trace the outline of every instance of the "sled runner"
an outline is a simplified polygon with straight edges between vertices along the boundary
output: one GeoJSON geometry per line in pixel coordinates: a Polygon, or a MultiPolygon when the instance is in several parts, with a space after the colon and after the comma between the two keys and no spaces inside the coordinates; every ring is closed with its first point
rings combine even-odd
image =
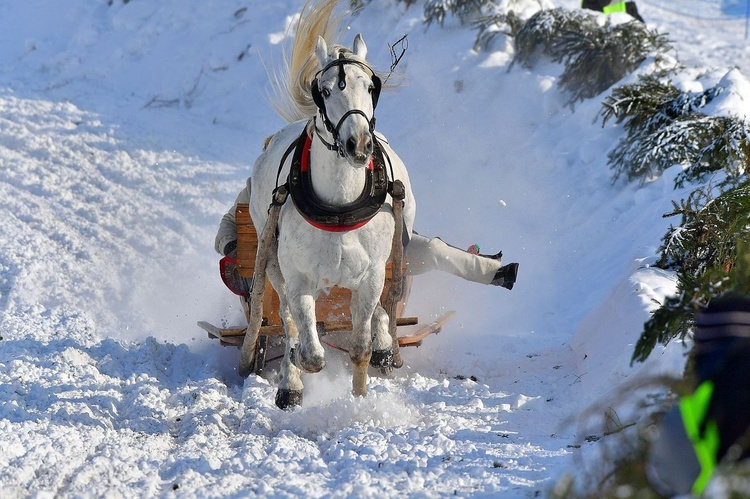
{"type": "MultiPolygon", "coordinates": [[[[246,319],[250,321],[250,300],[249,289],[255,271],[254,267],[258,248],[258,235],[252,222],[247,204],[238,204],[235,213],[237,229],[237,259],[226,257],[222,260],[221,269],[223,280],[234,293],[240,295],[246,319]],[[226,274],[233,271],[232,266],[236,266],[236,271],[246,284],[244,289],[235,283],[226,274]]],[[[321,293],[316,302],[317,332],[322,336],[329,333],[348,332],[352,330],[351,313],[349,307],[352,292],[344,288],[334,287],[327,293],[321,293]]],[[[396,304],[397,328],[409,328],[409,333],[398,337],[398,347],[420,346],[425,338],[431,334],[440,332],[442,326],[452,318],[455,312],[450,310],[433,322],[420,325],[417,317],[403,317],[410,291],[412,276],[403,276],[402,281],[402,293],[396,304]]],[[[284,336],[283,322],[279,314],[279,298],[272,286],[266,284],[262,299],[262,323],[256,344],[254,372],[259,375],[265,367],[269,338],[284,336]]],[[[202,320],[197,325],[207,332],[209,338],[218,339],[222,346],[242,346],[248,326],[237,326],[220,328],[202,320]]],[[[386,281],[380,301],[384,304],[393,283],[392,263],[388,263],[386,270],[386,281]]],[[[342,347],[329,343],[331,347],[346,351],[342,347]]]]}

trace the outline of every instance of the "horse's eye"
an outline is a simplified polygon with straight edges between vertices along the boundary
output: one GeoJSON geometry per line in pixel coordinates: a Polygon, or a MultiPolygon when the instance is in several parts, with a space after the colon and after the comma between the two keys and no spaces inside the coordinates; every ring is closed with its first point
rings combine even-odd
{"type": "Polygon", "coordinates": [[[322,92],[323,96],[327,98],[330,97],[331,93],[329,89],[324,87],[322,90],[322,92]]]}
{"type": "Polygon", "coordinates": [[[374,85],[369,85],[368,89],[368,93],[370,93],[371,94],[374,90],[374,85]]]}

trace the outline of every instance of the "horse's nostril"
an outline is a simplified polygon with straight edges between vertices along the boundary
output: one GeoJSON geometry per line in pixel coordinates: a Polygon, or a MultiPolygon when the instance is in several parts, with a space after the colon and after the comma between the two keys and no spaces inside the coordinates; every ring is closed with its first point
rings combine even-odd
{"type": "Polygon", "coordinates": [[[349,138],[346,143],[347,152],[351,155],[355,154],[357,144],[354,138],[349,138]]]}
{"type": "Polygon", "coordinates": [[[373,151],[373,142],[370,136],[365,137],[365,149],[368,154],[371,154],[373,151]]]}

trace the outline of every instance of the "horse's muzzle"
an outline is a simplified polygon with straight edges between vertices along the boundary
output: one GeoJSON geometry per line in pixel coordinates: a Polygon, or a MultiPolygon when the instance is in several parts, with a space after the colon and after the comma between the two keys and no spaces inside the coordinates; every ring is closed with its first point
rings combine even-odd
{"type": "Polygon", "coordinates": [[[364,165],[368,163],[369,159],[373,152],[373,143],[372,136],[368,131],[356,137],[352,136],[345,142],[346,153],[353,162],[359,165],[364,165]]]}

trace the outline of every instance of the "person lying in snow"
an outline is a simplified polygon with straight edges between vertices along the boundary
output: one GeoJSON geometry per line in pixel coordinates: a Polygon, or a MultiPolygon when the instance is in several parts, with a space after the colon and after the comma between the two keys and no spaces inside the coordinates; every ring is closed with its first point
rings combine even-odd
{"type": "MultiPolygon", "coordinates": [[[[414,232],[410,235],[405,252],[405,259],[408,263],[407,268],[407,275],[419,275],[431,270],[437,270],[449,273],[469,281],[502,287],[511,290],[516,282],[519,263],[501,264],[502,252],[492,255],[479,254],[478,246],[473,245],[467,251],[448,245],[439,238],[429,238],[414,232]]],[[[237,204],[249,204],[251,179],[248,178],[246,186],[239,194],[234,205],[222,218],[215,240],[214,248],[220,255],[236,257],[237,237],[235,214],[237,204]]]]}
{"type": "Polygon", "coordinates": [[[625,12],[641,22],[646,23],[639,14],[636,5],[634,1],[602,0],[582,0],[582,8],[602,12],[608,14],[616,12],[625,12]]]}

